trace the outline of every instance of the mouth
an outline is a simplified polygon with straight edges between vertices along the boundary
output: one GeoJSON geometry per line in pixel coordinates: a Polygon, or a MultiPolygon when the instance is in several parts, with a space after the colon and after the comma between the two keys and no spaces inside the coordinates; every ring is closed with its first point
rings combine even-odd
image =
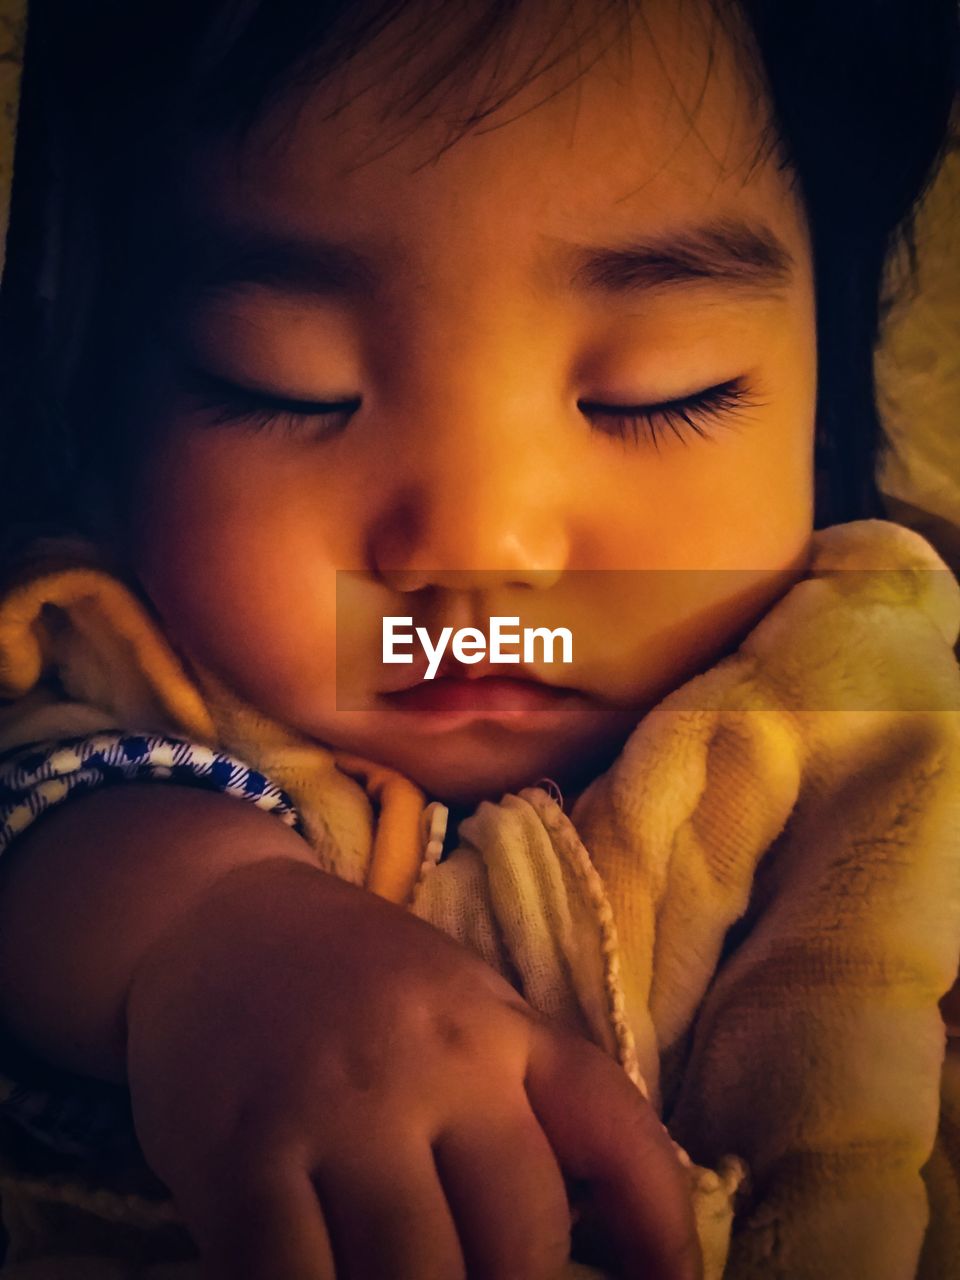
{"type": "Polygon", "coordinates": [[[519,677],[487,676],[472,677],[442,676],[432,680],[420,682],[396,691],[379,695],[392,709],[409,712],[474,713],[479,715],[516,716],[534,712],[553,711],[577,696],[574,690],[548,685],[538,680],[519,677]]]}

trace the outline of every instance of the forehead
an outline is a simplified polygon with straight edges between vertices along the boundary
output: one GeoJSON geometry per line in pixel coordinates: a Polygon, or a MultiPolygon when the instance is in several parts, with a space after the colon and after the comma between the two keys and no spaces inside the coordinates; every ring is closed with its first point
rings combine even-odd
{"type": "Polygon", "coordinates": [[[745,48],[744,33],[719,20],[711,3],[623,0],[598,17],[595,3],[560,5],[550,0],[528,0],[504,28],[495,50],[444,79],[436,70],[470,38],[468,17],[421,41],[411,6],[391,39],[378,39],[321,82],[280,99],[241,140],[207,139],[192,152],[181,191],[190,217],[214,227],[377,246],[406,258],[456,256],[458,260],[500,245],[504,262],[544,243],[629,237],[752,215],[773,229],[795,254],[806,246],[803,214],[789,178],[763,147],[768,128],[767,105],[745,48]]]}

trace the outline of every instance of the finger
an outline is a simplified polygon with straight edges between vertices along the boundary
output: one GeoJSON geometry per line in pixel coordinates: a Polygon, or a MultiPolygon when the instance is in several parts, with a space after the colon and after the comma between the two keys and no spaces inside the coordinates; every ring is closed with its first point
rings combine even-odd
{"type": "Polygon", "coordinates": [[[456,1224],[469,1275],[498,1280],[555,1280],[569,1257],[570,1216],[562,1174],[546,1137],[524,1098],[509,1115],[471,1112],[467,1120],[443,1132],[434,1143],[434,1154],[441,1181],[456,1224]]]}
{"type": "Polygon", "coordinates": [[[701,1280],[702,1266],[689,1186],[671,1142],[655,1112],[615,1062],[585,1040],[539,1028],[533,1036],[526,1085],[530,1104],[563,1170],[573,1178],[586,1180],[591,1186],[596,1212],[609,1236],[623,1276],[647,1280],[701,1280]]]}
{"type": "Polygon", "coordinates": [[[205,1276],[213,1280],[274,1280],[281,1275],[286,1280],[336,1280],[333,1256],[317,1195],[305,1168],[292,1167],[260,1172],[226,1171],[211,1179],[207,1194],[187,1206],[179,1202],[201,1256],[205,1276]]]}
{"type": "Polygon", "coordinates": [[[393,1152],[384,1152],[383,1135],[367,1139],[359,1137],[348,1154],[334,1153],[314,1172],[314,1181],[323,1204],[339,1280],[464,1280],[466,1272],[454,1222],[439,1179],[430,1146],[424,1137],[393,1152]]]}

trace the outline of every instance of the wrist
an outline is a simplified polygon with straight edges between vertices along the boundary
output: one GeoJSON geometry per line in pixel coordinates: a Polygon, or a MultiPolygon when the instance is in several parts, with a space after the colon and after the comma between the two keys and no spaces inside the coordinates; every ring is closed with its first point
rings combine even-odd
{"type": "Polygon", "coordinates": [[[325,953],[324,938],[342,907],[342,891],[357,897],[363,892],[348,886],[306,859],[273,853],[227,868],[206,882],[141,952],[129,975],[123,1000],[125,1034],[135,1019],[156,1015],[158,1003],[168,1010],[174,1003],[188,1001],[202,987],[204,999],[209,1000],[211,984],[222,988],[224,999],[232,999],[232,988],[248,989],[252,975],[272,970],[281,954],[291,950],[303,957],[307,951],[325,953]]]}
{"type": "Polygon", "coordinates": [[[0,1016],[25,1047],[61,1067],[85,1075],[120,1081],[124,1077],[127,998],[133,975],[147,955],[238,869],[275,860],[313,865],[311,848],[292,830],[265,813],[225,796],[183,789],[132,785],[92,793],[49,815],[9,853],[0,869],[0,1016]]]}

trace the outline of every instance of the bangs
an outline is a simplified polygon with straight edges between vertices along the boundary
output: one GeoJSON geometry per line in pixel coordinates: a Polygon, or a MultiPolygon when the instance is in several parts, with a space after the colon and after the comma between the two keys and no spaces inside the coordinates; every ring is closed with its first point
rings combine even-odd
{"type": "MultiPolygon", "coordinates": [[[[430,117],[449,120],[452,142],[503,108],[523,89],[559,69],[570,71],[559,86],[552,80],[542,100],[562,91],[627,34],[640,0],[471,0],[453,5],[447,0],[231,0],[178,0],[132,4],[114,0],[71,6],[59,0],[38,0],[33,10],[50,10],[43,37],[66,93],[109,132],[111,124],[125,137],[194,132],[244,133],[281,101],[294,104],[319,85],[338,80],[338,72],[370,64],[376,87],[391,86],[382,114],[383,127],[430,117]],[[531,35],[523,44],[538,51],[527,64],[517,67],[510,51],[517,35],[531,35]]],[[[345,96],[334,110],[347,106],[352,99],[345,96]]]]}
{"type": "Polygon", "coordinates": [[[626,34],[637,0],[610,0],[586,7],[581,3],[533,3],[528,0],[485,0],[466,5],[388,0],[366,3],[334,2],[308,7],[293,1],[247,3],[245,18],[224,26],[223,13],[210,26],[209,54],[193,69],[198,123],[222,128],[236,121],[248,126],[281,95],[309,91],[376,49],[378,81],[396,86],[383,110],[382,122],[445,114],[462,133],[477,127],[525,88],[564,64],[572,64],[570,83],[590,65],[585,50],[600,32],[610,32],[609,44],[626,34]],[[530,22],[536,25],[538,55],[508,78],[504,73],[513,37],[530,22]],[[450,106],[456,96],[459,110],[450,106]]]}

